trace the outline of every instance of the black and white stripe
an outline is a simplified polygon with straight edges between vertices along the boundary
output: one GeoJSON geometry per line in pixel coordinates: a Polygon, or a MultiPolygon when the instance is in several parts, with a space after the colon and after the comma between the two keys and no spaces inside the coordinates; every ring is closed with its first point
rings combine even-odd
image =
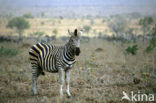
{"type": "Polygon", "coordinates": [[[80,42],[77,29],[76,28],[73,34],[71,32],[71,38],[70,36],[69,42],[68,42],[63,46],[59,46],[51,45],[43,43],[37,43],[37,44],[32,46],[29,51],[30,60],[32,67],[32,77],[33,83],[32,87],[34,95],[37,95],[36,85],[37,79],[37,77],[41,74],[45,75],[43,71],[45,71],[49,72],[54,73],[58,72],[59,73],[60,81],[60,92],[61,96],[63,94],[62,89],[64,79],[63,74],[63,72],[65,72],[65,76],[67,87],[66,91],[68,96],[70,97],[71,95],[69,91],[69,84],[70,76],[69,78],[70,72],[70,70],[72,66],[75,62],[75,57],[77,54],[78,56],[80,52],[79,45],[80,47],[80,42]]]}
{"type": "Polygon", "coordinates": [[[75,57],[70,48],[71,48],[71,44],[70,46],[68,43],[64,46],[57,47],[57,46],[47,44],[43,43],[37,43],[36,45],[32,46],[29,52],[30,57],[30,61],[32,65],[32,68],[35,69],[39,67],[43,70],[41,71],[45,70],[49,72],[58,72],[58,68],[61,67],[65,68],[70,66],[75,63],[75,57]]]}

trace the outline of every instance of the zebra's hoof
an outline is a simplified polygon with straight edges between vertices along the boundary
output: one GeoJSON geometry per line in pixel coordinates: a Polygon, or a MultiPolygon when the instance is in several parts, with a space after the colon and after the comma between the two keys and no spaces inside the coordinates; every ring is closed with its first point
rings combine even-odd
{"type": "Polygon", "coordinates": [[[67,95],[67,98],[72,98],[72,96],[71,95],[67,95]]]}

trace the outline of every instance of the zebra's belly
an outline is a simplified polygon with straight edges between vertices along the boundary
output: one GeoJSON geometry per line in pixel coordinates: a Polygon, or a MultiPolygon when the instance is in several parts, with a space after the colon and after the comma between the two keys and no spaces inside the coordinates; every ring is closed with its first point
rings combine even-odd
{"type": "Polygon", "coordinates": [[[58,71],[58,69],[56,65],[46,66],[48,65],[43,65],[42,68],[44,71],[53,73],[57,73],[58,71]]]}
{"type": "Polygon", "coordinates": [[[45,62],[43,63],[42,68],[44,70],[48,72],[56,73],[60,70],[58,69],[61,68],[65,70],[72,68],[73,64],[74,66],[75,61],[71,62],[71,64],[65,64],[67,63],[58,64],[60,63],[57,64],[55,60],[54,63],[50,63],[50,65],[45,62]]]}
{"type": "MultiPolygon", "coordinates": [[[[49,68],[44,68],[43,70],[47,71],[48,72],[54,73],[58,73],[58,67],[57,69],[52,67],[52,66],[49,68]]],[[[71,69],[73,65],[63,65],[61,68],[65,70],[71,69]]]]}
{"type": "Polygon", "coordinates": [[[43,70],[47,72],[56,73],[58,72],[58,69],[50,68],[44,68],[43,70]]]}

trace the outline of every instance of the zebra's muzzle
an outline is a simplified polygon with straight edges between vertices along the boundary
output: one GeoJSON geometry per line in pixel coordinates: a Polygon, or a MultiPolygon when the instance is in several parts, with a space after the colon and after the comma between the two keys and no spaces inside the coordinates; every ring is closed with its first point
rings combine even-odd
{"type": "Polygon", "coordinates": [[[79,56],[80,52],[80,48],[76,47],[75,52],[76,56],[79,56]]]}

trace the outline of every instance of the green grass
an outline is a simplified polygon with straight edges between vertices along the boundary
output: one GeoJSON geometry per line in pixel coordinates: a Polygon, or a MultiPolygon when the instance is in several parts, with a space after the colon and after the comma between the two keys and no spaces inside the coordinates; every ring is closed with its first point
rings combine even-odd
{"type": "Polygon", "coordinates": [[[0,48],[0,56],[3,57],[11,57],[15,56],[20,52],[16,49],[8,48],[4,48],[3,46],[1,47],[0,48]]]}

